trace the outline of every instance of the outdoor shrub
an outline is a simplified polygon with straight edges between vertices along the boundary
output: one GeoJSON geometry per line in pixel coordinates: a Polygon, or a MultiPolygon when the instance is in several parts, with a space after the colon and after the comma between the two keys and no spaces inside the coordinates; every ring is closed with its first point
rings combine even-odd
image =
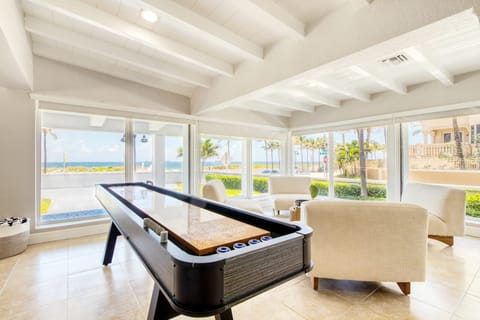
{"type": "MultiPolygon", "coordinates": [[[[236,176],[219,174],[206,174],[205,177],[206,181],[209,181],[215,179],[221,180],[225,186],[226,189],[237,190],[241,190],[241,186],[242,180],[240,176],[236,176]]],[[[253,191],[260,193],[264,193],[268,192],[268,177],[253,177],[253,191]]]]}
{"type": "Polygon", "coordinates": [[[466,213],[468,216],[480,218],[480,193],[467,193],[466,198],[466,213]]]}
{"type": "Polygon", "coordinates": [[[386,193],[386,189],[385,186],[381,185],[375,185],[369,184],[368,186],[367,184],[368,196],[375,199],[385,198],[387,197],[386,193]]]}
{"type": "Polygon", "coordinates": [[[217,179],[222,181],[226,189],[236,189],[241,190],[241,177],[239,176],[226,175],[216,174],[206,174],[205,177],[206,181],[211,181],[209,180],[217,179]]]}
{"type": "Polygon", "coordinates": [[[323,181],[313,180],[312,183],[313,184],[319,189],[319,195],[324,196],[328,196],[328,181],[323,181]]]}
{"type": "Polygon", "coordinates": [[[253,190],[256,192],[263,193],[267,193],[268,191],[268,178],[266,177],[254,177],[253,180],[253,190]]]}
{"type": "Polygon", "coordinates": [[[361,190],[360,185],[358,184],[346,183],[335,183],[334,186],[335,193],[335,197],[340,198],[356,199],[360,198],[361,190]]]}

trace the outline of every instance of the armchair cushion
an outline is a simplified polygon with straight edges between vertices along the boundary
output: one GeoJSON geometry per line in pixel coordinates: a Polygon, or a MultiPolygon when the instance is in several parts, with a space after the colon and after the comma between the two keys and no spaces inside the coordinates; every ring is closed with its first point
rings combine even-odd
{"type": "Polygon", "coordinates": [[[302,203],[302,208],[306,218],[306,222],[313,230],[311,249],[312,258],[314,265],[311,276],[319,278],[345,279],[367,281],[385,281],[400,282],[421,281],[425,279],[427,239],[427,213],[425,209],[416,205],[401,203],[369,201],[324,201],[315,200],[302,203]]]}
{"type": "Polygon", "coordinates": [[[258,201],[251,199],[228,199],[226,193],[226,189],[222,181],[217,179],[213,179],[206,183],[203,187],[203,197],[208,199],[226,204],[231,206],[258,213],[263,213],[262,207],[258,201]]]}
{"type": "Polygon", "coordinates": [[[429,230],[429,235],[448,236],[459,236],[464,235],[466,195],[465,191],[437,185],[413,183],[408,183],[402,196],[402,202],[414,204],[418,205],[426,209],[431,216],[429,230]]]}
{"type": "Polygon", "coordinates": [[[271,197],[273,201],[273,207],[275,211],[288,210],[294,204],[294,200],[306,199],[310,199],[309,189],[311,182],[311,178],[303,176],[271,176],[269,179],[269,190],[271,197]]]}

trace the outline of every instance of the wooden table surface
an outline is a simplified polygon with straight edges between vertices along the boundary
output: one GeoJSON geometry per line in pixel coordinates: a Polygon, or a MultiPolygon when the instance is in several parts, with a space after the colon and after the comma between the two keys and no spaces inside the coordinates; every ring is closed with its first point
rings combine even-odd
{"type": "Polygon", "coordinates": [[[262,236],[267,235],[271,235],[269,231],[224,216],[192,205],[169,196],[138,186],[111,187],[110,189],[144,212],[169,232],[169,236],[174,238],[183,245],[198,255],[203,255],[215,252],[217,247],[222,246],[227,246],[231,247],[235,242],[242,242],[246,243],[250,239],[258,239],[262,236]]]}

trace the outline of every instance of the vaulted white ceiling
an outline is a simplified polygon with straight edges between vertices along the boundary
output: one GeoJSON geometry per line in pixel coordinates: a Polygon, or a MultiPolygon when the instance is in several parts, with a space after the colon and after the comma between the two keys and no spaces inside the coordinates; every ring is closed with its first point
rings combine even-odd
{"type": "MultiPolygon", "coordinates": [[[[30,35],[34,54],[189,97],[200,92],[208,92],[213,84],[235,77],[243,65],[255,66],[268,60],[272,51],[286,42],[301,47],[307,40],[311,31],[328,16],[347,7],[368,7],[372,0],[326,0],[318,1],[276,0],[109,0],[21,0],[25,16],[25,28],[30,35]],[[157,22],[148,22],[141,17],[141,12],[146,9],[158,14],[157,22]]],[[[461,13],[429,28],[427,40],[419,42],[413,33],[426,34],[424,29],[383,43],[373,44],[361,52],[336,59],[295,75],[288,75],[280,81],[274,81],[260,90],[247,90],[229,99],[201,106],[193,113],[202,114],[227,109],[247,110],[274,116],[289,117],[295,112],[311,113],[321,108],[340,108],[347,99],[369,103],[376,93],[390,91],[400,95],[408,94],[410,85],[437,80],[446,87],[455,85],[455,76],[480,69],[480,28],[477,15],[471,11],[461,13]]]]}

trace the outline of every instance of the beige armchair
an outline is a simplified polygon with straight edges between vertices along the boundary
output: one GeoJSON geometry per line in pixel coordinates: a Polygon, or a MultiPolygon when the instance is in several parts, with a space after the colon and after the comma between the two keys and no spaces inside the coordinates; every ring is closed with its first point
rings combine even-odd
{"type": "Polygon", "coordinates": [[[302,203],[302,208],[306,223],[313,229],[311,252],[314,267],[310,274],[313,279],[314,290],[318,289],[319,278],[396,282],[404,294],[408,295],[410,291],[410,282],[417,281],[424,281],[425,277],[427,241],[427,211],[423,208],[412,204],[369,201],[331,201],[315,200],[302,203]]]}
{"type": "Polygon", "coordinates": [[[263,213],[262,207],[259,202],[253,199],[231,199],[227,198],[226,191],[225,187],[222,181],[217,179],[214,179],[207,182],[203,187],[203,197],[211,200],[226,204],[231,206],[258,213],[263,213]]]}
{"type": "Polygon", "coordinates": [[[451,247],[454,243],[454,236],[463,236],[465,225],[465,215],[466,195],[465,191],[460,190],[447,187],[427,184],[409,183],[406,187],[402,197],[402,202],[415,204],[427,209],[429,222],[428,233],[428,237],[445,243],[451,247]]]}
{"type": "Polygon", "coordinates": [[[271,176],[269,179],[269,192],[273,202],[273,210],[278,213],[282,210],[289,210],[289,208],[293,206],[295,200],[305,199],[307,200],[311,198],[310,196],[309,189],[311,182],[311,178],[303,176],[271,176]]]}

